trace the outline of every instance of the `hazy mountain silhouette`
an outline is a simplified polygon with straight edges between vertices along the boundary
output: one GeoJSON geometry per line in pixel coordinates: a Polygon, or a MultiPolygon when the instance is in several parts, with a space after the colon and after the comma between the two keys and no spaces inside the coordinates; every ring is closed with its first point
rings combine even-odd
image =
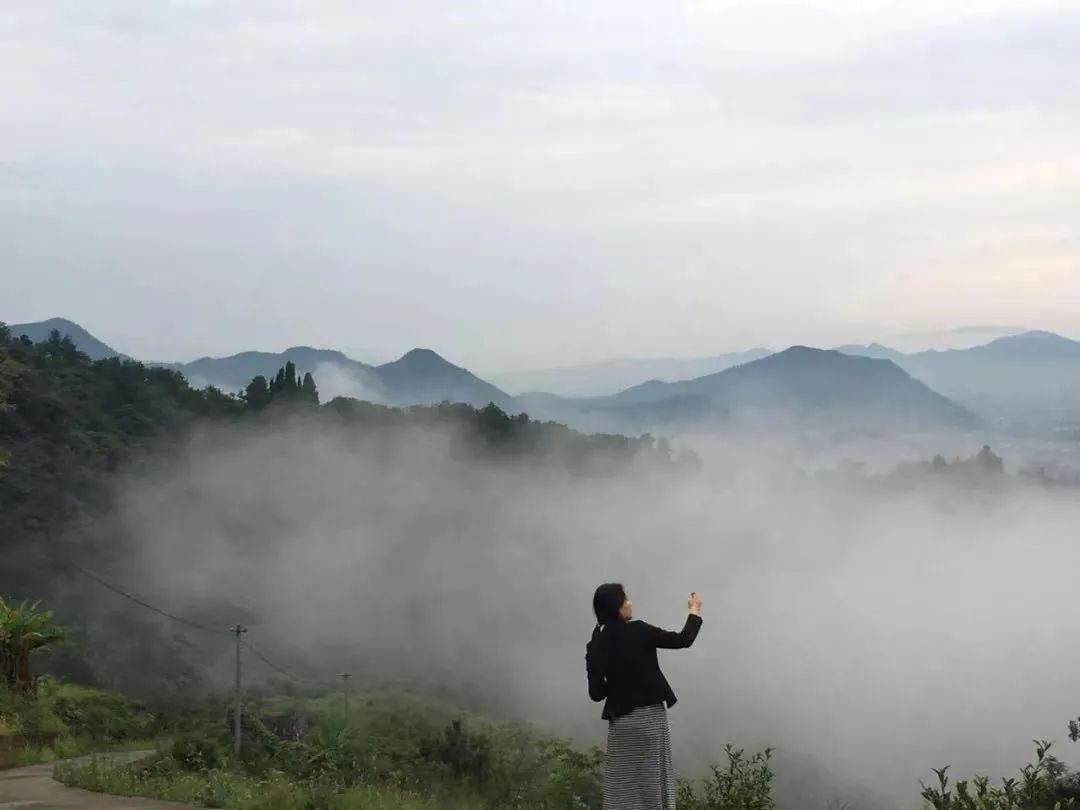
{"type": "MultiPolygon", "coordinates": [[[[708,358],[614,361],[522,375],[548,373],[567,390],[588,390],[607,385],[622,376],[657,368],[670,378],[702,366],[731,364],[731,368],[679,380],[657,378],[627,387],[615,395],[571,398],[548,393],[530,393],[515,397],[427,349],[414,349],[395,361],[376,366],[357,361],[338,351],[300,346],[281,352],[251,352],[172,365],[198,384],[213,384],[227,391],[241,391],[255,375],[271,376],[287,361],[315,375],[325,399],[345,395],[391,404],[419,404],[450,400],[481,406],[493,401],[504,408],[602,430],[728,419],[750,414],[779,419],[845,419],[885,426],[961,426],[973,424],[973,413],[1014,426],[1058,426],[1080,413],[1080,343],[1049,332],[1035,331],[1001,338],[975,348],[905,354],[878,343],[823,351],[799,346],[771,356],[763,349],[708,358]],[[594,373],[598,381],[585,382],[594,373]]],[[[95,359],[124,356],[72,321],[58,318],[11,326],[12,333],[41,341],[55,328],[95,359]]]]}
{"type": "Polygon", "coordinates": [[[376,367],[374,371],[382,384],[390,401],[400,403],[429,403],[447,400],[481,406],[493,402],[507,408],[512,404],[512,398],[495,386],[479,378],[467,370],[452,364],[430,349],[417,348],[410,351],[398,360],[376,367]]]}
{"type": "MultiPolygon", "coordinates": [[[[256,376],[271,377],[288,362],[293,362],[300,374],[311,372],[315,377],[325,400],[342,395],[396,405],[429,404],[445,401],[461,402],[480,407],[493,402],[505,408],[513,407],[513,399],[495,386],[452,364],[430,349],[414,349],[395,361],[375,366],[351,359],[339,351],[300,346],[280,352],[250,351],[224,357],[204,357],[188,363],[164,363],[160,364],[180,371],[196,386],[212,385],[229,392],[240,392],[256,376]]],[[[17,336],[25,334],[36,342],[46,340],[53,329],[70,336],[77,346],[94,359],[124,356],[95,338],[84,328],[68,320],[56,318],[43,322],[10,326],[12,333],[17,336]]]]}
{"type": "Polygon", "coordinates": [[[319,369],[335,368],[342,374],[356,377],[357,384],[371,382],[372,366],[351,359],[338,351],[299,346],[278,353],[270,352],[250,351],[224,357],[204,357],[188,363],[178,363],[172,365],[196,383],[212,384],[227,391],[240,391],[256,376],[272,377],[286,362],[293,362],[301,373],[310,372],[314,374],[319,369]]]}
{"type": "Polygon", "coordinates": [[[716,374],[677,383],[650,381],[603,401],[592,401],[587,408],[648,425],[738,420],[783,424],[811,422],[844,428],[915,429],[969,428],[978,424],[978,416],[916,380],[890,360],[853,356],[838,352],[799,346],[716,374]]]}
{"type": "Polygon", "coordinates": [[[221,358],[206,358],[175,366],[191,379],[215,385],[229,391],[241,390],[255,375],[271,376],[287,362],[294,362],[299,373],[312,372],[325,398],[344,395],[390,404],[430,404],[443,401],[462,402],[481,407],[493,401],[502,406],[510,406],[511,398],[500,390],[464,369],[450,363],[430,349],[413,349],[398,360],[376,367],[349,358],[341,352],[307,347],[294,347],[280,353],[248,352],[221,358]]]}
{"type": "Polygon", "coordinates": [[[563,397],[592,397],[613,395],[645,380],[654,379],[669,382],[692,379],[714,373],[768,356],[772,351],[762,348],[757,348],[744,352],[730,353],[707,357],[685,358],[624,358],[566,367],[508,372],[493,375],[493,382],[512,393],[548,392],[563,397]]]}
{"type": "Polygon", "coordinates": [[[851,344],[838,347],[834,350],[849,355],[868,357],[878,359],[886,359],[899,363],[909,355],[876,342],[868,345],[859,345],[851,344]]]}
{"type": "Polygon", "coordinates": [[[1080,343],[1047,331],[1030,331],[1018,335],[999,338],[987,344],[973,348],[903,354],[880,347],[843,347],[848,354],[877,356],[882,348],[901,367],[936,390],[990,418],[1052,423],[1080,413],[1080,343]]]}
{"type": "Polygon", "coordinates": [[[83,352],[95,360],[124,356],[92,335],[81,326],[63,318],[52,318],[45,321],[10,325],[11,333],[17,337],[25,335],[35,342],[41,342],[48,339],[52,331],[57,331],[63,336],[69,336],[74,344],[83,352]]]}
{"type": "Polygon", "coordinates": [[[955,328],[920,330],[892,335],[884,343],[900,351],[911,354],[931,349],[943,350],[956,349],[967,349],[986,344],[999,338],[1017,335],[1027,332],[1029,328],[1012,325],[969,325],[955,328]]]}

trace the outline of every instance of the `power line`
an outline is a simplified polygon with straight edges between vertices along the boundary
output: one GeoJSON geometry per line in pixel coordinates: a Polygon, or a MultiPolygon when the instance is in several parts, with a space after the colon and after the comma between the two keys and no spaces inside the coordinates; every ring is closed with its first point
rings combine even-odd
{"type": "Polygon", "coordinates": [[[67,566],[108,590],[142,607],[171,620],[200,631],[219,636],[228,635],[238,635],[239,643],[261,662],[276,672],[293,681],[304,682],[330,688],[337,687],[328,682],[309,677],[299,676],[287,670],[262,654],[246,640],[242,638],[236,633],[236,626],[227,630],[212,627],[169,612],[111,583],[100,576],[69,559],[61,559],[45,552],[38,547],[34,547],[34,551],[44,558],[63,566],[67,566]]]}
{"type": "Polygon", "coordinates": [[[246,640],[242,640],[241,643],[253,656],[278,673],[291,680],[301,682],[305,682],[326,687],[332,687],[329,683],[321,680],[303,676],[299,676],[283,668],[262,654],[257,650],[246,640]]]}
{"type": "Polygon", "coordinates": [[[216,635],[225,635],[228,631],[211,627],[177,615],[158,607],[135,595],[109,582],[93,572],[74,562],[69,559],[61,559],[46,553],[40,549],[34,548],[40,555],[60,565],[69,567],[90,579],[99,585],[147,609],[164,617],[197,630],[216,635]]]}

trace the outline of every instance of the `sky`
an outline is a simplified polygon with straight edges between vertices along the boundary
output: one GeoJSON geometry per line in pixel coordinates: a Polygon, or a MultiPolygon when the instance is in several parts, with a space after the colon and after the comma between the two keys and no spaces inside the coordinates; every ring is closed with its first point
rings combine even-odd
{"type": "Polygon", "coordinates": [[[15,0],[0,11],[0,320],[19,322],[62,315],[120,350],[145,359],[174,360],[301,344],[340,348],[365,361],[385,360],[422,345],[481,372],[541,367],[627,356],[697,356],[758,346],[829,345],[984,324],[1045,328],[1080,337],[1080,9],[1075,3],[987,0],[785,2],[744,0],[450,3],[177,0],[167,3],[15,0]]]}

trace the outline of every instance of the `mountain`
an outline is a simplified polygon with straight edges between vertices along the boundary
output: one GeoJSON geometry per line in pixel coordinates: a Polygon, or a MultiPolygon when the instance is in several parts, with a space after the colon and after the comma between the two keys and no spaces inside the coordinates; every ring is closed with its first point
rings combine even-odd
{"type": "Polygon", "coordinates": [[[518,394],[525,392],[548,392],[565,397],[593,397],[611,395],[643,381],[653,379],[670,382],[695,378],[714,373],[768,356],[772,352],[763,348],[757,348],[744,352],[722,354],[710,357],[686,358],[625,358],[572,366],[509,372],[493,375],[492,380],[503,389],[518,394]]]}
{"type": "MultiPolygon", "coordinates": [[[[1080,422],[1080,343],[1047,331],[1029,331],[1021,334],[999,338],[987,344],[972,348],[902,354],[882,347],[899,366],[934,389],[993,420],[1015,423],[1055,425],[1080,422]]],[[[844,347],[845,352],[865,355],[876,350],[872,347],[844,347]]]]}
{"type": "Polygon", "coordinates": [[[398,360],[378,366],[369,365],[352,359],[337,351],[294,346],[281,353],[247,352],[221,358],[202,358],[193,362],[174,366],[196,385],[211,384],[228,391],[240,391],[255,375],[271,376],[288,361],[294,363],[301,374],[311,372],[315,377],[324,401],[343,396],[396,405],[430,404],[443,401],[462,402],[479,407],[494,401],[502,407],[509,407],[513,401],[507,394],[464,369],[450,363],[430,349],[413,349],[398,360]]]}
{"type": "Polygon", "coordinates": [[[943,350],[954,349],[967,349],[983,345],[1002,337],[1018,335],[1028,331],[1028,328],[1006,325],[971,325],[958,328],[916,331],[890,335],[887,343],[905,353],[914,353],[931,349],[943,350]]]}
{"type": "Polygon", "coordinates": [[[677,424],[690,427],[733,421],[766,425],[802,424],[843,429],[904,430],[964,429],[978,425],[978,416],[919,382],[890,360],[852,356],[839,352],[796,346],[777,354],[712,375],[676,383],[650,381],[627,390],[614,397],[592,402],[585,408],[642,427],[661,427],[677,424]]]}
{"type": "MultiPolygon", "coordinates": [[[[514,398],[465,369],[452,364],[430,349],[413,349],[395,361],[376,366],[354,360],[339,351],[299,346],[280,352],[250,351],[224,357],[204,357],[188,363],[168,363],[154,364],[180,371],[196,387],[212,385],[227,392],[240,392],[256,376],[271,377],[288,362],[294,363],[301,374],[311,372],[315,377],[324,401],[343,396],[392,405],[432,404],[446,401],[466,403],[478,407],[494,402],[505,409],[514,408],[514,398]]],[[[43,322],[11,325],[10,330],[15,337],[26,335],[35,342],[46,341],[53,329],[70,336],[79,349],[94,359],[126,357],[95,338],[84,328],[68,320],[55,318],[43,322]]]]}
{"type": "Polygon", "coordinates": [[[509,407],[512,403],[512,398],[495,386],[479,378],[465,369],[451,364],[432,350],[418,348],[410,351],[398,360],[376,367],[374,371],[382,385],[388,401],[399,404],[434,403],[446,400],[481,406],[494,402],[502,407],[509,407]]]}
{"type": "Polygon", "coordinates": [[[904,353],[875,342],[868,345],[848,345],[837,347],[835,351],[850,355],[889,360],[900,364],[907,357],[904,353]]]}
{"type": "Polygon", "coordinates": [[[255,376],[271,377],[288,362],[293,362],[301,373],[310,372],[315,375],[325,400],[337,395],[357,396],[365,391],[375,391],[381,396],[378,384],[374,377],[374,367],[351,359],[338,351],[299,346],[278,353],[250,351],[219,358],[204,357],[189,363],[172,364],[195,385],[214,385],[226,391],[234,392],[242,390],[255,376]]]}
{"type": "MultiPolygon", "coordinates": [[[[429,349],[414,349],[395,361],[375,366],[357,361],[338,351],[300,346],[277,353],[256,351],[171,365],[198,386],[212,384],[229,392],[241,391],[255,375],[272,376],[286,361],[315,376],[325,402],[339,395],[395,405],[426,404],[448,400],[481,406],[493,401],[507,411],[525,411],[534,416],[565,421],[588,430],[627,430],[751,413],[807,417],[849,410],[848,419],[857,418],[860,401],[870,411],[883,411],[894,397],[888,421],[902,423],[897,412],[903,402],[913,407],[912,422],[965,422],[973,411],[1001,426],[1048,433],[1080,425],[1080,343],[1050,332],[1034,331],[1000,338],[973,348],[906,354],[880,344],[844,346],[833,352],[796,347],[772,356],[764,349],[707,358],[623,360],[498,377],[516,391],[530,381],[556,393],[530,393],[511,398],[504,390],[451,363],[429,349]],[[876,366],[849,365],[845,360],[871,360],[905,373],[906,381],[889,377],[876,366]],[[929,394],[946,400],[935,406],[929,394]],[[910,386],[924,383],[918,396],[910,386]],[[610,393],[617,383],[621,393],[610,393]]],[[[55,328],[93,358],[124,357],[74,322],[58,319],[11,326],[12,333],[41,341],[55,328]]]]}
{"type": "Polygon", "coordinates": [[[63,336],[69,336],[74,344],[83,352],[95,360],[124,356],[95,337],[79,325],[63,318],[52,318],[45,321],[10,325],[11,334],[17,337],[25,335],[35,342],[42,342],[48,339],[52,331],[57,331],[63,336]]]}

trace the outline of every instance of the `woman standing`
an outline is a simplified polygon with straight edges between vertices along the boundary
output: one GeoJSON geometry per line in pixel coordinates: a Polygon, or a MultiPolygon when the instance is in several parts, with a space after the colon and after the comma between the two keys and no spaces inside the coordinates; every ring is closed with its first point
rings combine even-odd
{"type": "Polygon", "coordinates": [[[688,602],[689,614],[681,632],[665,631],[644,622],[633,620],[633,606],[621,584],[609,583],[596,588],[593,605],[598,624],[586,649],[586,666],[590,699],[597,702],[605,701],[602,717],[609,721],[609,726],[605,772],[603,810],[674,810],[676,789],[666,711],[678,700],[659,667],[657,649],[683,649],[692,646],[701,626],[701,599],[693,592],[688,602]]]}

